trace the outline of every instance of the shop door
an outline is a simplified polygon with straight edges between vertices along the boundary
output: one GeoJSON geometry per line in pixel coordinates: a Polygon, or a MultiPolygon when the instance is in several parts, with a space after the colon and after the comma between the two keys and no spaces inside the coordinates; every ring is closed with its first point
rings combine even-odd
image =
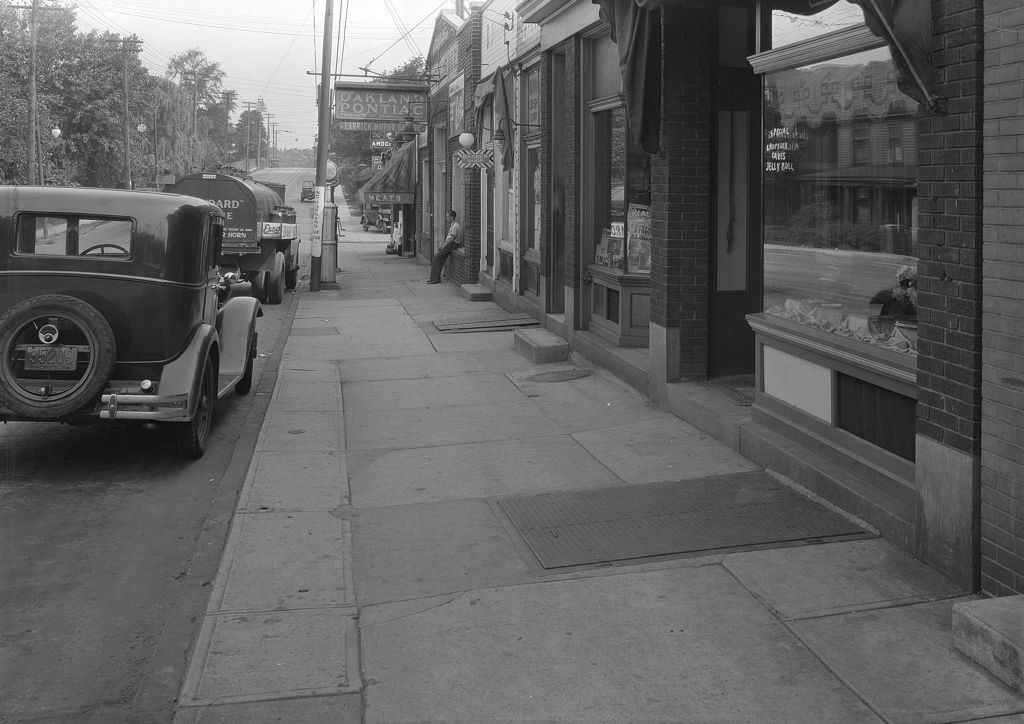
{"type": "Polygon", "coordinates": [[[760,229],[760,82],[744,60],[750,46],[742,42],[753,23],[747,8],[721,6],[719,10],[720,38],[718,79],[714,101],[713,132],[713,230],[711,238],[711,266],[709,320],[709,376],[715,378],[752,374],[755,370],[755,349],[753,333],[746,321],[746,314],[760,311],[762,251],[760,229]]]}

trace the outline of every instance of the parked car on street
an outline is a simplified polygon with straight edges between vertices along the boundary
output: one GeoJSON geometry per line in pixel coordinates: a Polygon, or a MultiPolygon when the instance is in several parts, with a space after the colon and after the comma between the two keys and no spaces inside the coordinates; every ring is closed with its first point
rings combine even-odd
{"type": "Polygon", "coordinates": [[[300,201],[304,202],[307,201],[313,201],[315,198],[315,182],[312,180],[306,180],[302,182],[300,194],[300,201]]]}
{"type": "Polygon", "coordinates": [[[373,228],[382,233],[390,233],[392,228],[392,210],[390,206],[367,203],[362,203],[360,211],[360,222],[364,231],[373,228]]]}
{"type": "Polygon", "coordinates": [[[57,421],[77,424],[127,420],[165,426],[175,434],[178,453],[187,460],[201,457],[210,439],[216,401],[232,390],[243,395],[251,389],[257,346],[256,319],[262,312],[249,284],[221,274],[217,262],[223,236],[224,212],[212,203],[190,196],[108,189],[0,186],[0,421],[57,421]]]}

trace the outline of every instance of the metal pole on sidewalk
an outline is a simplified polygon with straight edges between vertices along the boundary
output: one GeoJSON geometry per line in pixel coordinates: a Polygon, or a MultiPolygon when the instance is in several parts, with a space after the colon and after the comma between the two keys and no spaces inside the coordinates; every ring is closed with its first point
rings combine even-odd
{"type": "Polygon", "coordinates": [[[319,291],[321,282],[322,246],[325,220],[324,216],[326,197],[326,169],[330,145],[331,97],[333,79],[331,73],[331,52],[333,0],[326,0],[319,100],[319,114],[315,181],[316,187],[316,207],[314,212],[319,218],[315,220],[313,238],[311,248],[310,291],[319,291]]]}

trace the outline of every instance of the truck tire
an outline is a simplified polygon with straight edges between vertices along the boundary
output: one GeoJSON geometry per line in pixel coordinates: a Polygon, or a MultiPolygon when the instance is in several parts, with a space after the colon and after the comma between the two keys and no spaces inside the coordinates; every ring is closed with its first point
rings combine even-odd
{"type": "Polygon", "coordinates": [[[271,304],[280,304],[284,298],[286,280],[285,279],[285,265],[284,254],[281,252],[276,252],[274,258],[273,269],[267,274],[266,287],[266,303],[271,304]]]}
{"type": "Polygon", "coordinates": [[[253,296],[262,303],[266,303],[267,299],[267,271],[258,271],[247,276],[252,285],[253,292],[253,296]]]}
{"type": "Polygon", "coordinates": [[[217,397],[217,372],[212,358],[208,357],[204,365],[199,388],[199,398],[195,414],[192,419],[184,423],[175,423],[175,436],[178,455],[183,459],[192,460],[199,459],[205,452],[212,429],[215,405],[217,397]]]}
{"type": "Polygon", "coordinates": [[[116,360],[116,343],[110,324],[96,308],[81,299],[60,294],[46,294],[25,300],[0,315],[0,395],[5,405],[17,415],[32,420],[56,420],[78,411],[92,403],[105,387],[116,360]],[[29,348],[42,352],[46,347],[74,346],[74,368],[65,370],[25,369],[29,348]]]}
{"type": "Polygon", "coordinates": [[[286,265],[285,278],[285,287],[289,290],[293,290],[297,287],[299,267],[296,259],[289,259],[290,262],[294,262],[295,265],[290,267],[286,265]]]}

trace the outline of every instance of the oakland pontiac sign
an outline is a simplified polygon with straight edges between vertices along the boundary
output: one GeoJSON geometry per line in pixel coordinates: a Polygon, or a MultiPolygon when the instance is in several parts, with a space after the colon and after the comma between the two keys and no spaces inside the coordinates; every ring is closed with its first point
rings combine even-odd
{"type": "Polygon", "coordinates": [[[427,121],[428,92],[426,86],[384,83],[357,83],[335,82],[335,108],[334,119],[338,128],[345,130],[402,130],[410,121],[417,126],[427,121]]]}

